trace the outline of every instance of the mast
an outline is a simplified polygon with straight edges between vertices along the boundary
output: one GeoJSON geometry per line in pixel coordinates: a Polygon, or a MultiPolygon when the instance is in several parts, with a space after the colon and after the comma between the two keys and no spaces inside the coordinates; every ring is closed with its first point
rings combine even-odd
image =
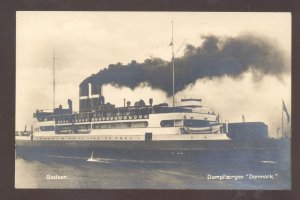
{"type": "Polygon", "coordinates": [[[55,48],[53,51],[53,112],[55,108],[55,48]]]}
{"type": "Polygon", "coordinates": [[[173,87],[173,94],[172,98],[173,102],[173,108],[175,104],[174,89],[174,48],[173,33],[173,20],[172,22],[172,42],[171,40],[172,48],[172,73],[173,77],[172,75],[173,79],[172,85],[173,87]]]}
{"type": "Polygon", "coordinates": [[[281,137],[285,136],[283,134],[283,127],[284,129],[283,125],[284,127],[283,118],[283,99],[282,102],[282,107],[281,105],[282,111],[282,122],[281,133],[282,131],[281,137]]]}

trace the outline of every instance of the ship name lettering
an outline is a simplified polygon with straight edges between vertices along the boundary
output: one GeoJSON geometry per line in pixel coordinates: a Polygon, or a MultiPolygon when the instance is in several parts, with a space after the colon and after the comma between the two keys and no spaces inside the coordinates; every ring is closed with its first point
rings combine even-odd
{"type": "Polygon", "coordinates": [[[270,174],[266,175],[256,175],[251,174],[247,175],[249,179],[255,180],[258,179],[274,179],[274,175],[270,174]]]}

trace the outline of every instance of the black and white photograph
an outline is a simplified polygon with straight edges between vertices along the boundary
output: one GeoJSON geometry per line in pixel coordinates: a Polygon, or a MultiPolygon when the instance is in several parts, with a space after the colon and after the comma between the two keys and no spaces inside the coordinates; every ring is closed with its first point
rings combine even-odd
{"type": "Polygon", "coordinates": [[[212,190],[290,190],[292,181],[291,172],[291,60],[292,32],[291,13],[287,12],[161,12],[105,11],[16,11],[16,87],[15,122],[15,189],[141,189],[212,190]]]}

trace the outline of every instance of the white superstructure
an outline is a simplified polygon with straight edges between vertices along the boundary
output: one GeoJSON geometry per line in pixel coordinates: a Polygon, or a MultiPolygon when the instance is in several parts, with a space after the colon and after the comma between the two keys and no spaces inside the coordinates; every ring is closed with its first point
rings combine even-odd
{"type": "Polygon", "coordinates": [[[37,118],[34,128],[34,133],[33,140],[98,140],[125,141],[129,140],[136,141],[169,140],[229,140],[223,130],[223,124],[220,123],[216,114],[209,110],[203,108],[200,104],[201,100],[197,99],[183,99],[181,106],[169,107],[165,105],[139,108],[139,114],[133,114],[134,109],[127,108],[132,112],[121,112],[116,108],[110,112],[95,112],[76,114],[69,114],[52,116],[50,115],[43,120],[37,118]],[[113,116],[111,113],[115,113],[113,116]]]}

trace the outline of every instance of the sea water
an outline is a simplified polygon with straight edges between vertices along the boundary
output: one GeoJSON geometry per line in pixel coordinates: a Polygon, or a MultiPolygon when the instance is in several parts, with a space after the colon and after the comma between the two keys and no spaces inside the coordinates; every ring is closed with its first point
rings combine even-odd
{"type": "Polygon", "coordinates": [[[15,188],[53,188],[62,189],[66,188],[99,189],[236,189],[275,190],[290,189],[291,185],[290,167],[288,163],[281,163],[277,161],[267,160],[263,160],[250,163],[236,162],[223,162],[218,164],[198,163],[192,163],[168,162],[170,163],[129,160],[122,160],[103,158],[95,158],[88,160],[90,158],[62,157],[58,157],[48,162],[27,160],[17,157],[15,161],[15,188]]]}

